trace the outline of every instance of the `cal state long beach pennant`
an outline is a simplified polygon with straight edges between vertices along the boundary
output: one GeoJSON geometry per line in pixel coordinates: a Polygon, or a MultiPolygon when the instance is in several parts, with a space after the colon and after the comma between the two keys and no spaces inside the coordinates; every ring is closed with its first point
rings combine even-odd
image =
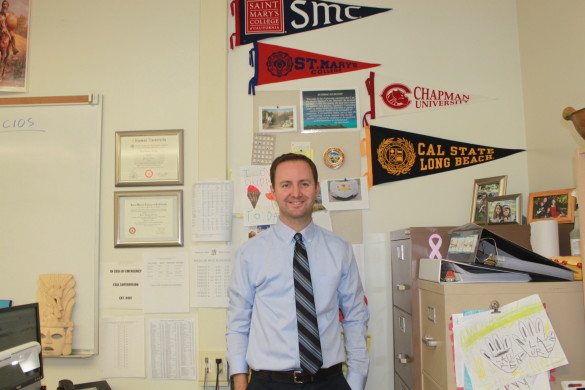
{"type": "Polygon", "coordinates": [[[368,169],[367,175],[369,187],[375,185],[429,175],[472,166],[484,163],[505,157],[524,151],[523,149],[507,149],[466,143],[376,126],[368,125],[366,129],[366,137],[363,151],[367,155],[368,169]]]}
{"type": "Polygon", "coordinates": [[[255,70],[254,77],[250,80],[248,94],[254,94],[256,85],[261,85],[286,81],[345,73],[379,66],[379,64],[366,63],[357,61],[328,56],[311,52],[258,42],[254,42],[254,48],[250,50],[250,64],[255,70]]]}
{"type": "Polygon", "coordinates": [[[433,87],[416,82],[403,80],[374,72],[370,72],[369,76],[365,82],[365,92],[369,95],[370,109],[364,116],[364,121],[367,121],[368,116],[372,119],[387,116],[418,112],[422,111],[468,105],[473,103],[489,101],[490,98],[478,95],[473,95],[466,92],[457,91],[453,91],[447,88],[439,88],[433,87]]]}
{"type": "Polygon", "coordinates": [[[238,46],[259,41],[268,38],[299,33],[331,26],[356,20],[391,10],[390,8],[384,8],[368,7],[315,0],[308,1],[304,0],[233,0],[230,4],[232,16],[235,20],[235,31],[230,38],[230,47],[238,46]]]}

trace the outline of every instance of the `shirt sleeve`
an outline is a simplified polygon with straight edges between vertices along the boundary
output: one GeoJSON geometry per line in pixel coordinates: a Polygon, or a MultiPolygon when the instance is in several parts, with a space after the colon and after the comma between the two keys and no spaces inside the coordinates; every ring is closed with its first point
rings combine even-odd
{"type": "Polygon", "coordinates": [[[227,338],[228,359],[231,375],[242,373],[248,373],[249,368],[246,360],[253,302],[254,298],[254,293],[249,277],[245,259],[241,249],[237,254],[231,281],[228,291],[229,302],[227,313],[227,327],[226,340],[227,338]]]}
{"type": "Polygon", "coordinates": [[[367,338],[367,324],[369,317],[368,309],[365,302],[364,293],[352,247],[348,244],[347,254],[348,258],[348,264],[343,276],[339,287],[340,307],[343,313],[344,317],[342,324],[344,335],[347,358],[348,373],[346,378],[352,390],[363,390],[367,379],[369,364],[369,359],[366,342],[367,338]]]}

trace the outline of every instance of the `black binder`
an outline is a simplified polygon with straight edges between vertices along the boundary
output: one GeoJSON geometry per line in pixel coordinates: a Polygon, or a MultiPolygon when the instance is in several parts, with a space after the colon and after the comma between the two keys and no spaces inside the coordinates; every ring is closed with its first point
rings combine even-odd
{"type": "Polygon", "coordinates": [[[451,231],[451,239],[446,259],[468,264],[480,264],[485,267],[526,273],[530,275],[533,281],[565,280],[570,281],[574,280],[574,271],[566,267],[502,237],[481,226],[471,223],[456,228],[451,231]]]}

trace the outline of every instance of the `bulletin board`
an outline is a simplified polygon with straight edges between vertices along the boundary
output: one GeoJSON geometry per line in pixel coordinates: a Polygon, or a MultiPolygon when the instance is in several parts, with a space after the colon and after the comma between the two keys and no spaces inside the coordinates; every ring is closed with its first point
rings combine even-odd
{"type": "MultiPolygon", "coordinates": [[[[336,179],[355,178],[361,176],[361,157],[360,142],[361,138],[360,131],[340,131],[305,133],[298,129],[294,132],[285,132],[275,133],[275,157],[291,151],[291,143],[296,142],[309,142],[314,154],[313,160],[318,170],[320,181],[326,179],[336,179]],[[323,155],[325,151],[332,147],[336,147],[343,150],[345,158],[343,165],[334,169],[327,167],[324,162],[323,155]]],[[[278,106],[296,107],[297,113],[297,119],[301,115],[300,98],[300,91],[294,90],[290,91],[258,91],[254,97],[253,108],[253,127],[255,133],[259,132],[258,126],[260,122],[259,113],[261,107],[278,106]]],[[[332,211],[330,215],[334,232],[354,244],[361,244],[363,240],[362,227],[362,211],[358,210],[332,211]]]]}
{"type": "Polygon", "coordinates": [[[37,281],[40,274],[57,273],[69,273],[74,275],[76,294],[72,317],[74,323],[73,340],[73,355],[82,356],[97,353],[98,319],[98,292],[100,169],[102,104],[100,97],[96,95],[32,98],[0,98],[0,187],[0,257],[2,264],[0,275],[0,299],[13,299],[14,305],[36,302],[37,281]]]}

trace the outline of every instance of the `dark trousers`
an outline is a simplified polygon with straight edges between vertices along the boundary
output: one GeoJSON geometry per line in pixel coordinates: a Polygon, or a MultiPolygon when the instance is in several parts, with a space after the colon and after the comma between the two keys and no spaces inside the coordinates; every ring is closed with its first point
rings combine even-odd
{"type": "Polygon", "coordinates": [[[297,384],[290,382],[281,381],[267,377],[252,374],[247,390],[351,390],[342,372],[338,372],[315,382],[302,384],[297,384]]]}

